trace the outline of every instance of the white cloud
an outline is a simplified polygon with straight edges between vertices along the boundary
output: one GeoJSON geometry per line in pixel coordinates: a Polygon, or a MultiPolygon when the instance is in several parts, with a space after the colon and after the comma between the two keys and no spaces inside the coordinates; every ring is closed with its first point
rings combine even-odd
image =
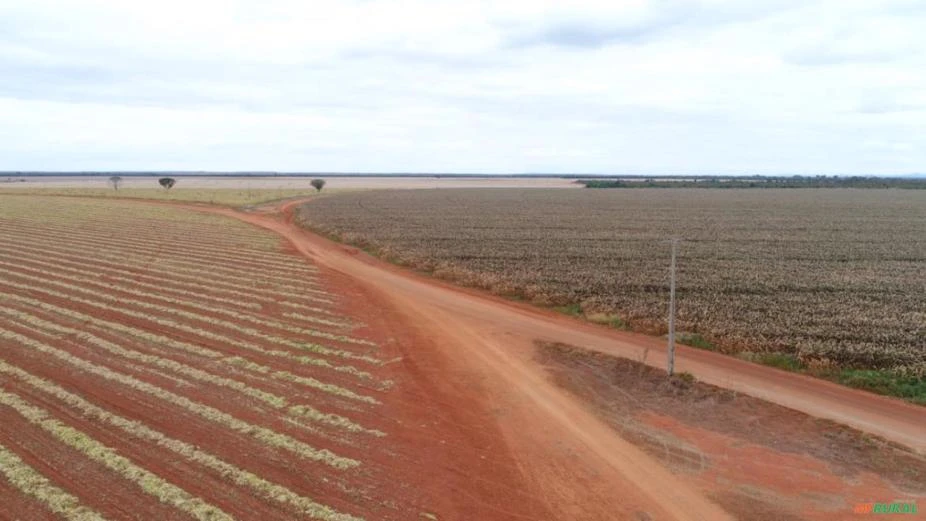
{"type": "Polygon", "coordinates": [[[833,0],[673,1],[640,0],[591,2],[379,0],[338,2],[170,0],[155,3],[93,0],[0,0],[0,169],[145,169],[532,172],[900,173],[926,170],[926,135],[922,129],[926,87],[926,10],[916,1],[833,0]]]}

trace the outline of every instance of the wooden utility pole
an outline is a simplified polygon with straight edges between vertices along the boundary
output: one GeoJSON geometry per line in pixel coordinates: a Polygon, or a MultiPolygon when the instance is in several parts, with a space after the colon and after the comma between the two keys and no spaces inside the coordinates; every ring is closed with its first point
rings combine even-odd
{"type": "Polygon", "coordinates": [[[676,286],[676,263],[677,247],[679,240],[675,238],[671,240],[671,256],[670,279],[670,296],[669,317],[668,321],[669,325],[668,342],[667,372],[670,377],[674,374],[675,352],[675,312],[676,304],[675,300],[676,286]]]}

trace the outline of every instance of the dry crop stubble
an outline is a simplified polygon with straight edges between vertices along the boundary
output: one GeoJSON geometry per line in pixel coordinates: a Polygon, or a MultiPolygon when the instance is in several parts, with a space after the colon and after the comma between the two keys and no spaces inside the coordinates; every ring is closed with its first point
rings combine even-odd
{"type": "Polygon", "coordinates": [[[699,346],[768,361],[849,371],[880,370],[903,380],[908,398],[926,397],[922,378],[926,373],[926,287],[926,192],[911,190],[715,190],[679,189],[575,190],[460,189],[375,192],[342,194],[301,205],[298,219],[307,227],[372,250],[394,261],[430,272],[439,277],[580,314],[610,317],[610,322],[646,332],[664,335],[668,293],[668,238],[681,237],[678,298],[678,327],[684,339],[699,346]]]}
{"type": "MultiPolygon", "coordinates": [[[[410,505],[373,490],[399,490],[400,483],[377,483],[383,458],[395,458],[387,448],[395,422],[379,411],[382,392],[392,384],[376,375],[384,367],[376,343],[351,333],[363,324],[341,314],[335,294],[311,262],[287,252],[277,236],[230,219],[128,202],[0,195],[0,376],[4,414],[18,415],[20,428],[30,424],[48,434],[39,443],[65,444],[76,452],[72,457],[103,465],[96,478],[132,482],[121,494],[143,494],[197,519],[221,519],[257,508],[292,517],[347,521],[363,519],[358,513],[410,505]],[[178,457],[241,490],[206,495],[174,469],[178,457]],[[123,452],[122,441],[115,432],[157,448],[152,452],[123,452]],[[165,412],[172,411],[185,425],[163,423],[165,412]],[[228,443],[253,454],[251,459],[241,459],[228,443]],[[310,477],[292,473],[297,467],[312,472],[310,477]],[[155,471],[163,462],[165,475],[155,471]]],[[[26,446],[17,444],[4,454],[1,478],[15,494],[33,498],[34,506],[61,504],[55,512],[69,519],[94,519],[94,512],[74,501],[76,484],[48,483],[48,467],[32,468],[20,458],[26,446]]]]}

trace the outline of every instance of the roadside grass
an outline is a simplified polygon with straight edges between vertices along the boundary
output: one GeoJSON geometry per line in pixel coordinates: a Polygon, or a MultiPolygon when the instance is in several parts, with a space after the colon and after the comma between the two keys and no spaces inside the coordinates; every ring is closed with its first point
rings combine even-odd
{"type": "Polygon", "coordinates": [[[752,362],[796,373],[805,374],[835,382],[845,386],[864,390],[878,394],[900,398],[915,404],[926,405],[926,379],[920,377],[898,374],[888,369],[859,369],[835,367],[827,364],[818,365],[813,362],[806,363],[793,354],[778,352],[765,353],[743,352],[736,354],[738,358],[752,362]]]}
{"type": "Polygon", "coordinates": [[[899,397],[916,404],[926,405],[926,379],[914,377],[898,375],[886,370],[843,369],[827,378],[847,386],[867,390],[878,394],[899,397]]]}
{"type": "Polygon", "coordinates": [[[708,340],[698,333],[680,333],[677,338],[678,343],[710,351],[718,351],[718,347],[712,342],[708,340]]]}
{"type": "Polygon", "coordinates": [[[584,316],[590,322],[621,330],[631,330],[630,325],[620,317],[616,315],[603,313],[589,313],[584,316]]]}
{"type": "MultiPolygon", "coordinates": [[[[631,330],[630,324],[617,315],[600,312],[588,312],[584,311],[581,304],[576,303],[572,303],[562,306],[556,306],[552,307],[553,310],[566,315],[580,318],[592,323],[609,327],[615,329],[623,330],[627,331],[631,330]]],[[[512,300],[526,301],[530,300],[521,295],[515,295],[512,300]]]]}
{"type": "Polygon", "coordinates": [[[764,353],[743,352],[737,355],[739,358],[764,365],[795,372],[800,372],[806,369],[806,366],[795,356],[791,354],[778,352],[764,353]]]}
{"type": "Polygon", "coordinates": [[[564,306],[557,306],[553,308],[556,311],[570,316],[579,317],[583,316],[582,307],[578,304],[569,304],[564,306]]]}

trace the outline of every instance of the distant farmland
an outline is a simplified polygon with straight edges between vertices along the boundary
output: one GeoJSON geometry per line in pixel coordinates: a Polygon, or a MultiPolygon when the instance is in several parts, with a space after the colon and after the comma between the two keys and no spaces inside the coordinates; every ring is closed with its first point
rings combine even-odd
{"type": "Polygon", "coordinates": [[[854,385],[923,402],[926,398],[926,192],[891,190],[765,190],[719,191],[686,189],[578,190],[479,189],[400,191],[341,194],[308,203],[299,210],[303,224],[446,279],[543,304],[618,327],[664,334],[668,292],[669,237],[680,237],[678,320],[684,342],[791,369],[805,370],[854,385]]]}

